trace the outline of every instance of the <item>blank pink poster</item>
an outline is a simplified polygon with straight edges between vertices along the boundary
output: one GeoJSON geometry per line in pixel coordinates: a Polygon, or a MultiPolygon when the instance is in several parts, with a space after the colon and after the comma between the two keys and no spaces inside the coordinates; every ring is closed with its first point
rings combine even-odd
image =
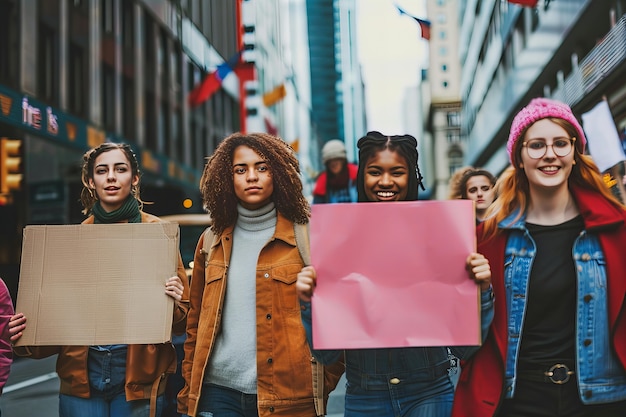
{"type": "Polygon", "coordinates": [[[313,329],[313,343],[315,349],[340,349],[427,346],[480,345],[480,291],[466,269],[466,257],[476,249],[474,206],[469,200],[382,203],[353,203],[313,205],[310,234],[312,262],[317,272],[317,286],[312,299],[313,329]]]}

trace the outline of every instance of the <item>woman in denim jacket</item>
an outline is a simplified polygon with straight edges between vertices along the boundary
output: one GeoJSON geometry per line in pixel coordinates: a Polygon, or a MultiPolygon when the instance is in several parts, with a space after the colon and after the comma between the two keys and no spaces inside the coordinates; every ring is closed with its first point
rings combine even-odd
{"type": "Polygon", "coordinates": [[[626,289],[626,257],[622,254],[626,243],[626,211],[606,187],[601,175],[589,156],[583,154],[586,141],[583,130],[567,105],[550,99],[534,99],[514,118],[507,146],[512,165],[501,177],[498,184],[498,196],[479,232],[479,250],[491,261],[494,291],[499,300],[487,341],[470,361],[464,364],[455,398],[453,416],[545,416],[604,417],[623,416],[626,411],[626,313],[623,306],[626,289]]]}
{"type": "MultiPolygon", "coordinates": [[[[322,363],[330,363],[345,355],[347,385],[345,403],[345,417],[391,416],[404,417],[449,417],[452,404],[454,388],[448,373],[450,367],[449,352],[447,347],[413,347],[403,348],[333,350],[313,351],[314,356],[322,363]]],[[[417,200],[418,188],[421,181],[418,165],[417,140],[410,135],[386,136],[376,132],[369,132],[358,143],[360,161],[357,182],[359,202],[386,202],[410,200],[417,200]]],[[[487,330],[493,315],[493,299],[490,284],[490,272],[488,260],[481,255],[475,253],[468,256],[467,264],[471,276],[482,289],[482,318],[483,335],[487,330]]],[[[315,286],[315,269],[309,265],[299,273],[297,286],[302,302],[302,317],[310,344],[312,340],[310,298],[315,286]]],[[[455,346],[451,351],[458,357],[466,357],[477,348],[455,346]]]]}

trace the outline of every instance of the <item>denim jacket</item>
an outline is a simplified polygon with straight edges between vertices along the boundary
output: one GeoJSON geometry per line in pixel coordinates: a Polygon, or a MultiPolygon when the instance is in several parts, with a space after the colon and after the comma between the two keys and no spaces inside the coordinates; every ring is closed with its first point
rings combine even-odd
{"type": "MultiPolygon", "coordinates": [[[[576,345],[576,374],[581,401],[585,404],[605,403],[626,400],[626,374],[612,347],[608,324],[607,295],[607,276],[605,256],[597,236],[593,231],[583,230],[575,240],[572,252],[577,274],[576,345]]],[[[516,382],[516,371],[524,321],[529,277],[536,251],[536,245],[525,226],[525,216],[515,221],[516,213],[499,223],[499,227],[511,229],[505,248],[504,282],[506,294],[506,306],[509,313],[508,328],[508,339],[504,383],[505,398],[512,398],[515,390],[516,382]]]]}
{"type": "MultiPolygon", "coordinates": [[[[394,378],[407,382],[413,381],[418,382],[433,380],[446,374],[451,365],[447,347],[412,347],[410,348],[355,349],[345,350],[312,350],[313,356],[320,362],[326,364],[335,362],[345,353],[346,376],[348,383],[360,386],[366,390],[388,390],[390,380],[394,378]]],[[[486,338],[489,327],[493,318],[493,309],[494,303],[492,290],[481,292],[481,331],[483,342],[486,338]]],[[[312,330],[311,303],[301,301],[301,315],[308,342],[312,347],[312,330]]],[[[458,358],[464,359],[469,357],[477,350],[479,346],[456,346],[449,349],[458,358]]]]}

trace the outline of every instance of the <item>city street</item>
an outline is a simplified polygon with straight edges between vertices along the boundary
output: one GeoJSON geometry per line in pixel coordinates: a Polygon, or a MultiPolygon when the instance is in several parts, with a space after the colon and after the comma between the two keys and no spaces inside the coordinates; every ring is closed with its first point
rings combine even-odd
{"type": "MultiPolygon", "coordinates": [[[[34,416],[45,417],[58,417],[58,393],[59,383],[55,370],[56,355],[52,357],[38,360],[23,358],[15,358],[9,379],[0,398],[0,409],[3,417],[30,417],[34,416]]],[[[343,412],[345,389],[345,380],[343,376],[336,389],[330,396],[328,407],[328,417],[343,417],[343,412]]]]}
{"type": "Polygon", "coordinates": [[[48,358],[37,360],[25,358],[16,358],[12,364],[11,373],[0,399],[0,408],[3,417],[30,417],[34,416],[51,417],[58,417],[58,398],[59,382],[55,371],[56,355],[48,358]]]}

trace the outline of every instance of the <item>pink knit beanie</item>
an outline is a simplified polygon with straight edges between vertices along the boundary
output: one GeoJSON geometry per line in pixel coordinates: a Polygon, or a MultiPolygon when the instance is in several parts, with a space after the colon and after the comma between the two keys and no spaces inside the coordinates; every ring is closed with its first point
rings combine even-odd
{"type": "Polygon", "coordinates": [[[513,163],[513,157],[512,152],[515,144],[524,130],[537,121],[546,118],[552,117],[562,119],[572,124],[577,131],[577,136],[576,143],[581,153],[585,150],[586,140],[583,129],[567,104],[555,100],[544,98],[535,98],[516,115],[512,123],[507,144],[507,151],[509,156],[509,160],[513,163]]]}

